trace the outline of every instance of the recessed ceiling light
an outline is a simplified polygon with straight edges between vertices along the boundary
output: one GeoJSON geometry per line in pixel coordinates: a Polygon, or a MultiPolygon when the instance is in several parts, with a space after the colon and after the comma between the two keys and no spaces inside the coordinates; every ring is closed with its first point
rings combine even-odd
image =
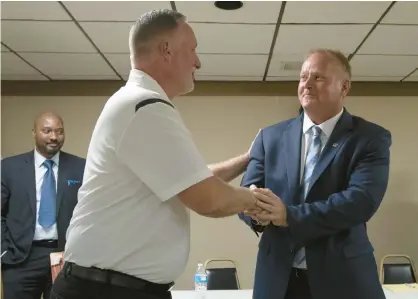
{"type": "Polygon", "coordinates": [[[214,5],[218,8],[224,10],[235,10],[239,9],[243,6],[243,2],[241,1],[215,1],[214,5]]]}

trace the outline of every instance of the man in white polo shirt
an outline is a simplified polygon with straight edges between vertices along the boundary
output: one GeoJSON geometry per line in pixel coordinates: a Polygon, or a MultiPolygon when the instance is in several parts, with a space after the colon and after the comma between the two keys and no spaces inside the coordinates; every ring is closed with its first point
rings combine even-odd
{"type": "Polygon", "coordinates": [[[142,15],[131,29],[129,40],[132,68],[127,83],[108,100],[97,122],[89,146],[83,184],[68,232],[64,267],[53,286],[51,299],[115,298],[120,299],[171,298],[170,289],[173,283],[184,270],[189,255],[190,209],[205,217],[227,217],[256,207],[256,199],[250,189],[232,186],[226,183],[242,173],[248,163],[248,154],[208,167],[195,145],[177,110],[171,101],[175,97],[191,91],[194,86],[194,72],[201,67],[196,52],[197,43],[194,33],[182,14],[168,10],[159,10],[142,15]]]}

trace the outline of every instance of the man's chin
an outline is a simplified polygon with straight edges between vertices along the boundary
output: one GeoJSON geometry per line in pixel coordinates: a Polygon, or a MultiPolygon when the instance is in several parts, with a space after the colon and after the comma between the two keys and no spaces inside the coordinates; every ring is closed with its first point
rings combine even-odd
{"type": "Polygon", "coordinates": [[[304,108],[308,108],[316,105],[317,101],[316,98],[312,97],[304,97],[301,102],[301,106],[304,108]]]}
{"type": "Polygon", "coordinates": [[[189,87],[184,89],[186,90],[179,95],[185,95],[193,91],[195,86],[195,85],[193,82],[192,84],[188,86],[189,87]]]}
{"type": "Polygon", "coordinates": [[[46,150],[47,154],[53,156],[59,152],[61,148],[62,147],[59,147],[55,148],[46,148],[46,150]]]}

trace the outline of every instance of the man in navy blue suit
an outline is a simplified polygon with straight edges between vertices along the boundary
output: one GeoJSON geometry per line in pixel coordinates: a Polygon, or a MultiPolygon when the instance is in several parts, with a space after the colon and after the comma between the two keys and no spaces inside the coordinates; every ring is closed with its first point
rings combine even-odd
{"type": "Polygon", "coordinates": [[[50,253],[64,250],[66,241],[66,233],[74,208],[77,203],[77,193],[82,182],[85,163],[85,159],[61,151],[65,138],[64,128],[62,118],[55,113],[47,112],[36,117],[33,129],[33,135],[35,142],[35,149],[29,152],[14,156],[4,158],[1,162],[1,250],[2,276],[5,299],[32,299],[49,298],[51,286],[50,253]]]}
{"type": "Polygon", "coordinates": [[[377,210],[386,192],[389,174],[391,135],[386,129],[351,114],[344,108],[344,100],[350,88],[351,67],[344,55],[337,51],[323,49],[312,52],[302,66],[298,94],[303,111],[298,117],[284,121],[261,130],[253,144],[249,164],[241,185],[254,189],[262,212],[258,210],[247,211],[239,216],[257,233],[263,232],[260,242],[255,276],[254,299],[381,299],[385,298],[379,279],[373,248],[368,238],[366,224],[377,210]]]}

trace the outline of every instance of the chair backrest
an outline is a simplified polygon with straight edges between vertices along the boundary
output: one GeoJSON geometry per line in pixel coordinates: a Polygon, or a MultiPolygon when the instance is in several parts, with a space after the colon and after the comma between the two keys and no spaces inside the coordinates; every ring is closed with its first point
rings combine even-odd
{"type": "Polygon", "coordinates": [[[236,276],[236,268],[212,268],[212,269],[206,269],[208,282],[207,287],[208,290],[235,290],[239,289],[238,282],[236,276]]]}
{"type": "Polygon", "coordinates": [[[416,283],[415,275],[414,275],[411,264],[407,263],[400,263],[398,264],[384,264],[383,267],[384,275],[383,280],[383,284],[397,284],[412,283],[416,283]]]}
{"type": "Polygon", "coordinates": [[[398,284],[413,283],[417,283],[416,274],[414,264],[412,260],[409,256],[403,255],[387,255],[382,259],[380,273],[381,284],[398,284]],[[389,258],[403,258],[409,261],[408,263],[388,263],[384,261],[389,258]]]}
{"type": "Polygon", "coordinates": [[[207,275],[208,282],[207,286],[208,290],[237,290],[241,288],[239,283],[237,267],[235,262],[231,260],[225,259],[212,259],[205,262],[205,267],[207,275]],[[232,267],[222,268],[208,268],[208,264],[212,263],[214,262],[227,262],[232,264],[232,267]]]}

